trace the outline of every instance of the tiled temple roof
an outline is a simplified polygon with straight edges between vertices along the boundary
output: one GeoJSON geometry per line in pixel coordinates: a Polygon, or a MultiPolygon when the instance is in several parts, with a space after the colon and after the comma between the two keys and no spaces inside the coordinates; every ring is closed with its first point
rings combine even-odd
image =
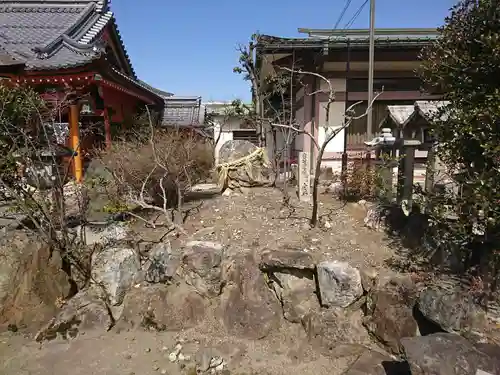
{"type": "Polygon", "coordinates": [[[28,70],[52,70],[68,68],[84,65],[101,57],[104,51],[97,38],[105,27],[110,24],[115,28],[119,41],[122,45],[129,75],[136,80],[136,77],[122,42],[112,13],[107,0],[1,0],[0,5],[0,46],[12,59],[22,62],[28,70]]]}
{"type": "Polygon", "coordinates": [[[121,48],[123,71],[111,66],[111,71],[121,79],[153,94],[161,101],[162,96],[152,87],[137,79],[119,32],[114,15],[109,6],[110,0],[0,0],[0,66],[23,65],[26,70],[56,70],[76,67],[86,65],[105,56],[105,49],[100,37],[106,26],[110,28],[121,48]]]}

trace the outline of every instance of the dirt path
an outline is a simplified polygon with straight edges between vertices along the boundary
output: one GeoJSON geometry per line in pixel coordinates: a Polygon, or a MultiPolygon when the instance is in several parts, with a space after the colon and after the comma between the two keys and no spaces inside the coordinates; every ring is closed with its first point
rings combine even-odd
{"type": "Polygon", "coordinates": [[[202,334],[196,329],[182,333],[182,353],[192,359],[179,363],[171,363],[167,357],[177,343],[179,335],[174,333],[157,333],[138,331],[81,337],[71,342],[55,341],[42,346],[19,336],[3,336],[0,340],[0,355],[2,359],[0,367],[0,374],[11,375],[45,375],[49,374],[60,375],[130,375],[177,374],[192,375],[193,364],[197,354],[209,350],[218,354],[226,361],[233,375],[267,374],[278,375],[302,374],[307,375],[328,374],[340,374],[348,365],[352,358],[344,358],[332,360],[319,355],[307,347],[302,349],[295,343],[281,335],[276,335],[272,338],[258,341],[239,340],[232,337],[202,334]]]}
{"type": "MultiPolygon", "coordinates": [[[[136,331],[82,336],[71,342],[57,341],[41,345],[28,338],[18,334],[5,334],[0,337],[0,374],[17,375],[31,374],[78,375],[104,374],[108,375],[189,374],[189,366],[169,362],[168,356],[180,338],[183,342],[183,354],[194,357],[203,348],[215,348],[228,363],[232,374],[314,375],[321,374],[341,374],[350,363],[350,358],[330,359],[323,357],[309,347],[300,324],[288,324],[265,340],[251,341],[225,336],[222,328],[216,320],[210,319],[199,327],[182,333],[136,331]]],[[[320,228],[308,229],[307,222],[311,207],[292,198],[293,209],[282,206],[282,195],[279,191],[270,189],[254,189],[247,195],[220,196],[204,201],[202,206],[187,222],[185,228],[190,233],[198,233],[192,238],[217,241],[230,246],[228,251],[235,252],[249,248],[261,251],[267,249],[305,249],[319,261],[329,259],[345,260],[358,267],[385,267],[384,260],[390,257],[392,252],[382,234],[373,232],[362,226],[363,209],[355,205],[346,206],[326,195],[321,196],[321,206],[322,224],[320,228]]]]}

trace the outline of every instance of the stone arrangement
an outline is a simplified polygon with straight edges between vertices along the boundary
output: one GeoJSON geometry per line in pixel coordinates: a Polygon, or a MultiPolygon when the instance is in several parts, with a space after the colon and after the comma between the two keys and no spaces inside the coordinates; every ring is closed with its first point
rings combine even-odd
{"type": "MultiPolygon", "coordinates": [[[[179,331],[200,325],[209,317],[215,317],[227,334],[253,340],[263,339],[287,325],[299,325],[313,348],[325,356],[332,358],[351,357],[355,359],[346,374],[433,374],[450,375],[500,374],[500,349],[489,329],[487,316],[474,302],[469,294],[438,284],[424,284],[415,281],[412,275],[385,271],[380,273],[373,269],[360,269],[340,260],[323,260],[308,252],[296,250],[269,250],[259,253],[249,250],[230,252],[223,244],[204,241],[190,241],[177,248],[165,241],[138,248],[132,247],[124,240],[114,242],[103,235],[104,246],[92,255],[92,281],[71,298],[63,298],[58,308],[44,310],[45,320],[34,337],[41,342],[58,338],[73,339],[88,331],[134,329],[157,331],[179,331]]],[[[181,344],[168,355],[172,362],[187,363],[194,360],[200,373],[219,373],[231,365],[214,353],[195,358],[183,353],[181,344]]],[[[27,300],[9,300],[9,295],[23,296],[28,291],[29,283],[18,283],[16,293],[0,295],[4,303],[0,323],[17,328],[33,317],[33,311],[8,315],[7,306],[22,308],[27,300]]],[[[62,296],[70,296],[68,280],[61,276],[44,281],[50,289],[59,289],[62,296]]],[[[46,270],[37,270],[37,274],[23,273],[24,280],[40,280],[40,273],[55,273],[57,259],[53,258],[46,270]]],[[[39,261],[48,257],[42,245],[33,254],[39,261]]],[[[4,279],[2,286],[9,285],[4,279]]]]}

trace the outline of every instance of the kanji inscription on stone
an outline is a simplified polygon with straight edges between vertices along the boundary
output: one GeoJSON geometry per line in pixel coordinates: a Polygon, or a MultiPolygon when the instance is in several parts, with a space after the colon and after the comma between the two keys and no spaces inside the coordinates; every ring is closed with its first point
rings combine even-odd
{"type": "Polygon", "coordinates": [[[298,189],[299,199],[302,201],[310,201],[311,197],[310,178],[310,152],[299,152],[298,164],[298,189]]]}

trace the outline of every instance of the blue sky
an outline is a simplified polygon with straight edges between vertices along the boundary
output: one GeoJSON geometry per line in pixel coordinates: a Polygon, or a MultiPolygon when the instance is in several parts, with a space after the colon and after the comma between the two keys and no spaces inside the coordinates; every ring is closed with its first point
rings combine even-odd
{"type": "MultiPolygon", "coordinates": [[[[253,0],[246,2],[223,0],[191,0],[187,1],[159,0],[113,0],[112,4],[122,36],[136,72],[141,79],[161,89],[180,95],[201,95],[204,101],[217,100],[250,99],[249,84],[232,71],[238,60],[237,45],[248,43],[248,38],[255,32],[286,37],[301,36],[297,31],[298,27],[313,28],[333,28],[347,0],[317,0],[313,2],[293,0],[253,0]]],[[[376,27],[436,27],[442,24],[444,19],[455,0],[376,0],[376,27]]],[[[367,4],[351,28],[366,28],[369,24],[369,7],[367,4]]],[[[343,27],[365,0],[353,0],[339,27],[343,27]]]]}

